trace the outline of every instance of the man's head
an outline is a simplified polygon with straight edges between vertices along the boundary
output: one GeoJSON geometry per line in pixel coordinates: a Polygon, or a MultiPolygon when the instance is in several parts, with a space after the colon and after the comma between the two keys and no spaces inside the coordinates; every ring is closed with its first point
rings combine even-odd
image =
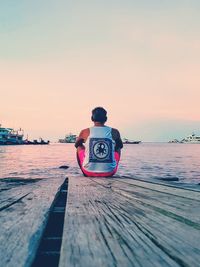
{"type": "Polygon", "coordinates": [[[107,111],[102,107],[97,107],[93,109],[92,112],[92,116],[91,118],[93,122],[98,122],[104,124],[107,120],[107,111]]]}

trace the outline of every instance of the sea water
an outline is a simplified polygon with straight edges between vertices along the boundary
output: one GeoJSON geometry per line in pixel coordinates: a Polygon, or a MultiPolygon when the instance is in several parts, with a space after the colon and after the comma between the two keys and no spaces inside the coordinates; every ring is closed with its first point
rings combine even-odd
{"type": "MultiPolygon", "coordinates": [[[[175,183],[200,184],[200,144],[180,144],[158,143],[142,143],[137,145],[130,144],[124,145],[122,152],[118,171],[116,176],[123,176],[146,180],[175,179],[179,181],[171,183],[175,183]]],[[[53,143],[49,145],[32,145],[10,146],[0,146],[0,178],[20,178],[24,179],[51,178],[71,176],[78,176],[82,175],[76,161],[76,151],[73,144],[65,144],[53,143]],[[63,165],[68,165],[69,169],[59,169],[63,165]]]]}

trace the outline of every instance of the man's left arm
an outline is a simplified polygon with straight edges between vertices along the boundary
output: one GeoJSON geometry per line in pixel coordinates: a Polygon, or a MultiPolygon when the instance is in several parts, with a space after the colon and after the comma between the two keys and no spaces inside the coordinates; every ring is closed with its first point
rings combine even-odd
{"type": "Polygon", "coordinates": [[[122,148],[123,148],[123,144],[119,131],[116,129],[112,129],[112,133],[113,139],[114,139],[116,144],[115,145],[115,152],[116,150],[119,154],[120,153],[122,148]]]}

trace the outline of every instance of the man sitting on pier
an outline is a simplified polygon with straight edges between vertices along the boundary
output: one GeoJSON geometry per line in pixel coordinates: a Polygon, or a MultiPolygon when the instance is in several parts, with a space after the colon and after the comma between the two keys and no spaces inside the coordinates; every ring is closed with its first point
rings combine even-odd
{"type": "Polygon", "coordinates": [[[97,107],[92,110],[92,115],[91,119],[94,123],[93,127],[82,130],[79,135],[76,141],[75,146],[77,149],[77,157],[78,163],[82,171],[85,176],[96,177],[109,177],[114,175],[117,171],[118,165],[120,158],[121,149],[123,146],[119,131],[116,129],[106,126],[105,123],[107,120],[107,111],[101,107],[97,107]]]}

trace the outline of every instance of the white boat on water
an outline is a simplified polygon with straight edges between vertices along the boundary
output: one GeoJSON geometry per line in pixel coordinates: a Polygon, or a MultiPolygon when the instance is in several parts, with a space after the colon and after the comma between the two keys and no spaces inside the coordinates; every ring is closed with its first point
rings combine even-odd
{"type": "Polygon", "coordinates": [[[59,139],[59,141],[57,142],[62,143],[75,143],[76,141],[77,136],[74,134],[70,133],[66,135],[64,139],[59,139]]]}
{"type": "Polygon", "coordinates": [[[139,140],[130,140],[126,138],[124,138],[122,142],[124,143],[122,144],[139,144],[142,142],[139,140]]]}
{"type": "Polygon", "coordinates": [[[180,141],[181,143],[194,144],[200,144],[200,136],[197,136],[197,135],[193,133],[194,134],[189,135],[185,138],[180,141]]]}

